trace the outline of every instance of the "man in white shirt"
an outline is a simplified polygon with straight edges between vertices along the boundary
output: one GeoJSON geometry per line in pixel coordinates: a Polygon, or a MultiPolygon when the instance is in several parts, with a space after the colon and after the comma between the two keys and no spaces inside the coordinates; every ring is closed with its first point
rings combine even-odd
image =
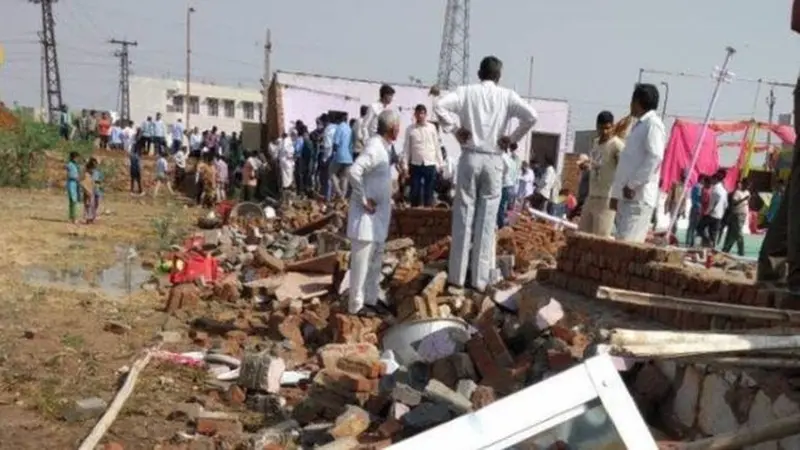
{"type": "Polygon", "coordinates": [[[521,165],[520,177],[519,177],[517,197],[521,199],[524,207],[526,200],[534,194],[535,175],[528,161],[523,161],[521,165]]]}
{"type": "Polygon", "coordinates": [[[720,169],[712,178],[713,184],[711,188],[709,205],[705,216],[701,219],[701,223],[698,227],[701,237],[703,246],[709,248],[714,248],[717,241],[718,235],[721,229],[722,221],[728,206],[728,193],[724,186],[725,171],[720,169]]]}
{"type": "Polygon", "coordinates": [[[136,131],[133,126],[133,121],[127,121],[124,128],[122,132],[123,142],[123,147],[125,151],[129,154],[132,150],[136,135],[136,131]]]}
{"type": "Polygon", "coordinates": [[[377,135],[369,139],[363,152],[354,162],[348,171],[349,181],[352,191],[349,203],[347,231],[347,236],[351,241],[350,264],[350,277],[348,311],[352,314],[366,312],[365,307],[376,307],[381,297],[380,285],[383,254],[391,217],[391,208],[392,189],[390,161],[390,150],[399,133],[400,127],[399,115],[393,111],[387,110],[378,115],[377,135]]]}
{"type": "Polygon", "coordinates": [[[185,132],[185,127],[182,121],[179,117],[174,125],[173,123],[172,132],[172,138],[171,147],[173,154],[177,153],[180,149],[182,145],[185,132]]]}
{"type": "Polygon", "coordinates": [[[434,100],[434,111],[445,132],[452,129],[454,116],[458,118],[461,127],[455,131],[456,137],[462,147],[452,219],[452,243],[449,260],[449,283],[455,286],[465,286],[467,267],[471,261],[471,284],[477,291],[483,291],[492,284],[491,274],[495,268],[495,250],[496,220],[502,190],[503,164],[502,151],[517,142],[531,130],[537,121],[537,114],[534,109],[512,90],[498,86],[502,70],[502,62],[493,55],[482,59],[478,73],[479,83],[461,87],[434,100]],[[511,118],[517,118],[519,125],[508,137],[504,133],[511,118]],[[467,254],[471,247],[471,259],[467,254]]]}
{"type": "Polygon", "coordinates": [[[196,156],[200,156],[203,145],[203,137],[198,128],[194,127],[189,137],[189,150],[192,155],[196,156]]]}
{"type": "Polygon", "coordinates": [[[425,206],[432,206],[434,202],[434,191],[437,174],[444,164],[438,133],[435,125],[427,121],[427,110],[424,105],[420,104],[415,107],[414,114],[414,123],[408,127],[405,137],[404,150],[401,159],[401,171],[410,175],[410,202],[412,207],[425,206]]]}
{"type": "Polygon", "coordinates": [[[395,90],[391,86],[384,84],[379,88],[379,101],[370,105],[366,114],[363,120],[363,130],[361,134],[366,137],[364,139],[375,136],[377,133],[378,117],[380,113],[389,108],[393,100],[395,90]]]}
{"type": "Polygon", "coordinates": [[[547,154],[543,156],[544,161],[541,175],[536,180],[534,195],[533,207],[536,209],[546,213],[550,212],[550,207],[556,194],[557,174],[554,166],[555,162],[552,156],[547,154]]]}
{"type": "Polygon", "coordinates": [[[611,207],[616,210],[616,226],[615,237],[619,240],[642,243],[646,240],[653,212],[657,202],[661,164],[663,160],[666,141],[666,133],[664,125],[657,112],[659,101],[659,93],[657,87],[651,84],[638,84],[634,90],[631,102],[631,116],[638,119],[626,139],[624,158],[620,159],[615,175],[611,193],[611,207]]]}
{"type": "Polygon", "coordinates": [[[750,210],[749,205],[751,196],[750,191],[750,184],[748,179],[743,179],[738,182],[736,190],[732,193],[730,201],[727,228],[727,232],[722,250],[727,253],[731,251],[736,243],[738,256],[744,256],[744,244],[743,231],[747,221],[750,210]]]}
{"type": "Polygon", "coordinates": [[[358,156],[364,148],[369,137],[365,132],[365,120],[367,117],[369,110],[369,106],[365,105],[361,105],[359,113],[359,117],[355,119],[353,127],[354,151],[354,157],[358,156]]]}
{"type": "Polygon", "coordinates": [[[181,189],[185,178],[187,161],[188,157],[188,151],[185,146],[183,146],[178,148],[173,157],[175,165],[175,172],[174,177],[175,187],[176,191],[181,189]]]}
{"type": "Polygon", "coordinates": [[[504,227],[507,223],[507,212],[513,209],[516,197],[520,165],[519,158],[516,154],[517,144],[513,143],[503,154],[504,168],[503,183],[500,206],[498,211],[497,222],[498,229],[504,227]]]}
{"type": "Polygon", "coordinates": [[[590,158],[588,197],[582,209],[579,225],[579,231],[605,237],[610,237],[614,229],[615,211],[610,208],[612,186],[625,142],[614,134],[615,123],[613,114],[608,111],[603,111],[598,114],[596,122],[597,137],[594,142],[590,158]]]}

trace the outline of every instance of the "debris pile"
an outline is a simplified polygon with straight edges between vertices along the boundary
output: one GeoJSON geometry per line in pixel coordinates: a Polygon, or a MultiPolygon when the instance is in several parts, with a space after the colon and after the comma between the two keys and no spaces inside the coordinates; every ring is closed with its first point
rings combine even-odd
{"type": "MultiPolygon", "coordinates": [[[[174,258],[206,264],[171,287],[164,308],[190,325],[189,338],[201,351],[183,355],[210,373],[210,396],[241,409],[240,415],[207,410],[199,405],[184,418],[193,425],[191,439],[249,440],[252,448],[295,448],[378,449],[482,407],[580,361],[590,341],[583,326],[569,317],[557,301],[508,280],[500,284],[501,290],[483,293],[447,287],[446,261],[451,240],[431,228],[448,226],[432,222],[420,223],[426,238],[398,237],[387,242],[381,275],[387,312],[360,316],[347,314],[349,242],[340,235],[345,222],[341,210],[322,211],[319,205],[311,202],[281,207],[280,218],[243,222],[235,219],[217,229],[198,232],[174,258]],[[201,257],[188,257],[190,253],[212,258],[219,269],[212,277],[203,271],[212,264],[201,257]],[[258,426],[244,426],[242,416],[258,414],[258,426]]],[[[565,242],[561,233],[528,217],[520,217],[513,226],[498,235],[498,264],[510,258],[502,272],[511,281],[532,268],[552,266],[558,246],[565,242]]],[[[393,227],[419,216],[414,209],[402,210],[393,227]]],[[[175,264],[186,272],[191,264],[175,264]]]]}

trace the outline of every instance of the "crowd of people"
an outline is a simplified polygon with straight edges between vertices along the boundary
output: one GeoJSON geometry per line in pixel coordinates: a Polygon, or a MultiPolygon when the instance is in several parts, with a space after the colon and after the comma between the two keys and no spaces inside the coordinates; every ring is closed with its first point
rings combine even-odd
{"type": "MultiPolygon", "coordinates": [[[[483,291],[494,283],[494,234],[527,207],[561,219],[575,221],[580,231],[631,242],[644,242],[652,233],[658,206],[660,171],[667,139],[665,127],[658,113],[659,91],[653,84],[638,84],[633,91],[629,115],[617,122],[609,110],[597,115],[597,136],[590,154],[578,158],[582,178],[576,193],[561,188],[555,167],[555,155],[537,155],[528,163],[518,155],[518,142],[532,130],[538,113],[516,93],[498,85],[503,64],[495,57],[486,57],[479,66],[480,83],[460,87],[444,95],[432,87],[433,112],[421,103],[414,108],[413,123],[401,131],[400,116],[392,105],[395,91],[391,86],[381,85],[376,103],[361,106],[358,117],[350,118],[346,112],[327,111],[318,117],[313,130],[300,120],[262,151],[245,149],[235,132],[230,137],[216,129],[187,131],[180,120],[168,127],[159,113],[134,128],[132,123],[112,123],[106,113],[84,112],[71,136],[96,141],[101,148],[118,148],[129,152],[131,192],[141,196],[141,154],[156,153],[154,197],[163,186],[171,193],[185,185],[189,156],[198,158],[193,182],[197,205],[211,206],[238,193],[242,201],[257,201],[293,193],[329,202],[344,198],[350,202],[347,235],[352,242],[350,308],[352,313],[381,309],[378,271],[393,205],[403,202],[415,206],[451,205],[453,213],[449,284],[483,291]],[[444,133],[451,133],[462,147],[457,163],[441,144],[444,133]],[[511,134],[504,134],[512,118],[519,124],[511,134]],[[400,135],[404,136],[402,148],[394,147],[400,135]],[[467,284],[467,266],[472,270],[467,284]]],[[[672,225],[681,216],[690,220],[685,244],[693,246],[698,236],[703,246],[744,252],[742,230],[747,221],[753,196],[745,179],[730,193],[724,188],[725,171],[702,176],[686,197],[683,190],[688,173],[668,192],[664,212],[673,213],[672,225]]],[[[71,221],[77,220],[76,207],[83,197],[87,224],[94,220],[102,193],[102,179],[96,159],[87,163],[82,177],[75,157],[67,166],[71,221]]],[[[772,210],[776,210],[781,196],[776,195],[772,210]]]]}

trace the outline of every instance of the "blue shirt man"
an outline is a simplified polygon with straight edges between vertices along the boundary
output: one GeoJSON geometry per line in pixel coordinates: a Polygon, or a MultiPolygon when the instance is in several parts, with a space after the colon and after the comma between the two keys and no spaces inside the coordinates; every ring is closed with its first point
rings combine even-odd
{"type": "Polygon", "coordinates": [[[353,163],[353,137],[352,130],[347,121],[345,120],[337,125],[333,141],[335,150],[333,157],[333,161],[338,164],[345,165],[349,165],[353,163]]]}
{"type": "Polygon", "coordinates": [[[142,124],[141,128],[142,136],[145,138],[150,138],[154,137],[155,131],[155,125],[152,120],[149,116],[146,121],[142,124]]]}

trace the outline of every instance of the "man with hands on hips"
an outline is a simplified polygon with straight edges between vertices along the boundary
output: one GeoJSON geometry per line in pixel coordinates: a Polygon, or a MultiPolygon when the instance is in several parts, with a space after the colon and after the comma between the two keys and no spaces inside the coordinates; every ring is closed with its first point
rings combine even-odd
{"type": "Polygon", "coordinates": [[[400,117],[395,111],[387,109],[379,114],[377,120],[377,134],[367,140],[364,149],[349,169],[349,180],[352,191],[349,203],[347,236],[351,241],[350,264],[350,279],[348,312],[352,314],[363,314],[379,308],[378,301],[381,297],[380,284],[383,254],[391,217],[392,180],[391,175],[391,149],[400,132],[400,117]]]}

